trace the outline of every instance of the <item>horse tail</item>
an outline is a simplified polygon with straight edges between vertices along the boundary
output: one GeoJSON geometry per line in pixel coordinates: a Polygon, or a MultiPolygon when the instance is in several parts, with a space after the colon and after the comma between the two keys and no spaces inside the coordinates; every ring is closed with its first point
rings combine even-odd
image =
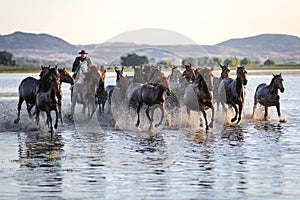
{"type": "Polygon", "coordinates": [[[160,126],[162,124],[164,117],[164,110],[163,106],[159,104],[154,104],[156,105],[153,105],[151,109],[152,109],[152,117],[151,115],[152,119],[151,119],[153,122],[153,116],[155,109],[159,108],[160,109],[162,114],[161,117],[160,122],[154,126],[156,127],[160,126]]]}

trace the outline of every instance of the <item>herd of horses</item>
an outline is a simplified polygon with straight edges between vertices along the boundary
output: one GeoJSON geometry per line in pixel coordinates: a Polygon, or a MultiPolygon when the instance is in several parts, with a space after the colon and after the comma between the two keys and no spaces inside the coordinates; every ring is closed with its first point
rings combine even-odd
{"type": "MultiPolygon", "coordinates": [[[[128,76],[123,74],[124,68],[119,69],[115,66],[116,78],[116,84],[105,86],[106,70],[105,68],[93,65],[89,67],[85,66],[80,76],[75,81],[65,68],[51,67],[42,67],[39,79],[28,77],[22,80],[19,86],[19,97],[17,118],[14,122],[17,124],[20,119],[20,114],[22,103],[26,101],[27,111],[30,118],[35,114],[37,124],[39,125],[39,117],[41,110],[47,113],[47,123],[52,133],[53,129],[51,111],[55,111],[56,116],[55,121],[54,128],[58,128],[58,118],[63,123],[61,110],[62,102],[62,96],[61,85],[63,82],[71,85],[71,116],[73,116],[76,104],[82,104],[82,115],[85,116],[86,108],[88,108],[87,119],[91,119],[98,105],[100,115],[112,115],[111,108],[120,110],[122,105],[129,109],[135,109],[137,116],[136,127],[140,126],[140,111],[144,104],[146,107],[145,113],[149,121],[149,130],[153,130],[154,114],[155,109],[160,109],[161,113],[161,118],[155,127],[160,126],[163,121],[165,109],[169,110],[172,116],[182,107],[185,106],[189,117],[192,110],[201,113],[204,119],[206,131],[214,125],[215,105],[220,109],[220,103],[222,106],[223,112],[226,113],[226,104],[234,109],[235,114],[230,122],[239,124],[241,120],[245,98],[245,87],[247,84],[247,71],[244,65],[236,68],[236,78],[230,77],[230,70],[228,65],[220,65],[221,73],[219,77],[213,76],[213,68],[203,67],[195,69],[191,64],[185,65],[185,69],[182,73],[178,67],[172,67],[171,75],[165,76],[160,67],[152,66],[146,66],[134,67],[134,76],[128,76]],[[206,111],[211,109],[211,121],[208,123],[206,111]],[[30,112],[35,106],[35,113],[30,112]]],[[[269,106],[276,106],[279,119],[280,119],[280,101],[278,90],[284,93],[284,88],[282,74],[274,75],[270,84],[263,83],[257,86],[254,97],[253,118],[258,103],[265,107],[265,112],[264,119],[267,120],[269,106]]],[[[203,126],[203,120],[200,116],[200,126],[203,126]]]]}

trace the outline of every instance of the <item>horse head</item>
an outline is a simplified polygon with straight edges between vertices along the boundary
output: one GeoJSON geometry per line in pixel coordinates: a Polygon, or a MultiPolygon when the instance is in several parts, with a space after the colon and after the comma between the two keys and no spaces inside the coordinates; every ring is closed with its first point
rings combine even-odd
{"type": "Polygon", "coordinates": [[[159,78],[154,82],[152,84],[156,85],[160,85],[167,93],[169,96],[171,93],[169,78],[162,76],[159,78]]]}
{"type": "Polygon", "coordinates": [[[190,82],[194,82],[195,78],[196,78],[195,74],[195,70],[193,66],[190,64],[189,65],[185,65],[185,70],[182,75],[183,76],[184,76],[187,81],[190,82]]]}
{"type": "Polygon", "coordinates": [[[56,103],[58,100],[57,101],[56,96],[59,100],[60,98],[61,100],[62,94],[60,87],[60,80],[58,79],[52,79],[50,87],[54,93],[52,95],[53,100],[55,98],[56,103]]]}
{"type": "Polygon", "coordinates": [[[66,69],[65,67],[63,68],[59,68],[58,71],[60,75],[60,80],[61,82],[70,83],[72,85],[74,85],[74,80],[72,76],[70,74],[66,69]]]}
{"type": "Polygon", "coordinates": [[[247,77],[247,72],[245,66],[239,66],[241,67],[237,67],[237,73],[236,71],[237,77],[238,79],[239,77],[242,81],[242,83],[244,86],[247,85],[247,80],[248,82],[247,77]]]}
{"type": "Polygon", "coordinates": [[[224,79],[225,78],[229,78],[230,74],[230,71],[228,63],[227,64],[223,66],[220,64],[219,64],[222,70],[221,74],[221,78],[224,79]]]}
{"type": "Polygon", "coordinates": [[[279,89],[281,93],[283,93],[285,89],[284,86],[283,81],[284,83],[283,77],[282,79],[282,75],[281,73],[278,75],[274,75],[273,73],[273,78],[271,82],[272,83],[274,84],[274,87],[279,89]]]}
{"type": "Polygon", "coordinates": [[[118,68],[116,67],[115,66],[116,78],[116,82],[118,82],[119,81],[121,76],[123,76],[123,72],[124,68],[123,66],[121,70],[116,69],[118,68]]]}
{"type": "Polygon", "coordinates": [[[213,88],[213,68],[203,67],[202,68],[198,68],[196,71],[196,80],[199,75],[202,77],[206,84],[209,91],[210,89],[210,92],[213,88]]]}
{"type": "Polygon", "coordinates": [[[99,68],[94,65],[93,65],[91,66],[90,66],[88,71],[85,75],[84,80],[84,82],[90,83],[90,84],[95,86],[99,81],[101,77],[100,70],[99,72],[99,68]]]}

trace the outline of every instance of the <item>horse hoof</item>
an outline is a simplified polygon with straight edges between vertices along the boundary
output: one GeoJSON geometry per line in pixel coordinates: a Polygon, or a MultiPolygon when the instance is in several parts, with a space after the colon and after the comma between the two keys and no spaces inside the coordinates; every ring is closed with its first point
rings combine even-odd
{"type": "Polygon", "coordinates": [[[211,128],[213,128],[213,123],[210,123],[209,126],[211,128]]]}
{"type": "Polygon", "coordinates": [[[17,119],[13,121],[15,122],[13,123],[18,124],[19,120],[17,119]]]}
{"type": "Polygon", "coordinates": [[[236,121],[237,119],[236,118],[232,118],[231,121],[232,123],[236,121]]]}
{"type": "Polygon", "coordinates": [[[57,129],[58,125],[56,124],[55,123],[54,128],[57,129]]]}

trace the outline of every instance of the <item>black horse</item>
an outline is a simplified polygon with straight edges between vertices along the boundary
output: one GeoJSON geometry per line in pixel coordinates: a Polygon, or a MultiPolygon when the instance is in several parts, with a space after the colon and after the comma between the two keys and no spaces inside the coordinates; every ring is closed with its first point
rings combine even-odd
{"type": "Polygon", "coordinates": [[[265,82],[257,86],[256,91],[254,97],[254,101],[253,112],[252,117],[254,117],[255,111],[257,104],[258,103],[259,103],[265,107],[265,111],[264,120],[267,120],[268,112],[268,107],[275,106],[276,106],[277,112],[280,121],[281,112],[280,114],[280,97],[278,93],[278,88],[282,94],[285,90],[283,82],[284,82],[281,73],[278,75],[273,75],[273,77],[270,84],[268,86],[265,82]]]}
{"type": "Polygon", "coordinates": [[[244,87],[247,83],[247,78],[246,76],[247,72],[245,66],[240,66],[242,67],[237,67],[237,73],[236,71],[237,76],[236,79],[226,78],[221,81],[220,86],[219,84],[218,92],[221,98],[221,103],[225,112],[225,104],[224,106],[225,103],[233,107],[235,111],[235,115],[231,120],[232,123],[238,120],[237,123],[239,123],[241,119],[243,105],[245,96],[244,87]]]}
{"type": "MultiPolygon", "coordinates": [[[[22,104],[25,100],[27,107],[27,111],[30,118],[32,117],[31,110],[35,105],[36,103],[36,96],[38,92],[43,92],[47,91],[50,87],[52,79],[53,80],[58,80],[60,79],[60,75],[57,69],[57,67],[53,68],[49,67],[43,67],[42,65],[42,71],[40,74],[40,79],[36,79],[32,77],[28,77],[22,80],[22,81],[19,86],[19,93],[18,110],[17,119],[14,120],[15,125],[16,123],[17,125],[20,119],[20,113],[22,105],[22,104]]],[[[57,94],[58,98],[61,98],[60,94],[57,94]]]]}
{"type": "Polygon", "coordinates": [[[39,124],[39,117],[40,111],[45,111],[47,115],[47,120],[48,128],[50,128],[50,132],[52,133],[53,132],[52,119],[51,115],[51,111],[55,111],[56,117],[54,128],[57,129],[58,123],[58,98],[57,94],[61,93],[60,92],[60,83],[59,79],[52,79],[51,82],[50,88],[45,92],[38,92],[36,96],[36,121],[38,126],[39,124]]]}
{"type": "Polygon", "coordinates": [[[134,107],[137,111],[138,118],[136,123],[136,127],[138,127],[140,123],[140,110],[145,103],[147,106],[146,111],[146,115],[148,119],[150,121],[149,132],[153,127],[152,122],[153,124],[153,118],[154,110],[158,107],[160,108],[162,112],[162,116],[160,122],[154,126],[158,127],[162,122],[164,115],[164,111],[163,106],[165,99],[165,89],[169,94],[170,92],[170,84],[168,78],[164,77],[161,77],[156,80],[157,81],[156,83],[148,84],[134,83],[130,84],[128,88],[127,89],[127,98],[129,102],[129,107],[134,107]],[[151,108],[151,118],[149,113],[151,108]]]}

